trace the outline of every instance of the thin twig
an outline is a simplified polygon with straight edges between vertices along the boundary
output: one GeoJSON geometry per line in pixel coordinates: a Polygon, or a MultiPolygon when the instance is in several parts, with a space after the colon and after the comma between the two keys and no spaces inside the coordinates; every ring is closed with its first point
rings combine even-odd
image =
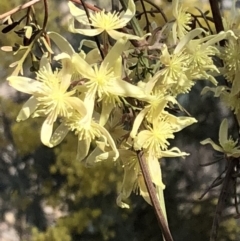
{"type": "MultiPolygon", "coordinates": [[[[91,22],[90,15],[88,10],[87,5],[86,5],[84,0],[81,0],[82,5],[87,16],[89,23],[91,24],[91,22]]],[[[97,36],[94,36],[94,38],[98,48],[101,55],[102,59],[104,59],[104,55],[102,50],[100,44],[99,40],[97,36]]],[[[91,25],[91,28],[93,29],[95,28],[91,25]]]]}
{"type": "MultiPolygon", "coordinates": [[[[194,7],[200,12],[201,16],[199,17],[202,17],[204,19],[207,26],[211,34],[213,34],[213,32],[209,23],[208,24],[208,20],[203,12],[197,7],[194,7]]],[[[196,14],[195,17],[197,18],[196,14]]]]}
{"type": "Polygon", "coordinates": [[[151,5],[156,9],[158,10],[158,11],[162,16],[166,24],[168,22],[167,18],[165,14],[162,10],[162,9],[158,7],[159,6],[152,1],[150,0],[143,0],[146,2],[151,5]]]}
{"type": "Polygon", "coordinates": [[[147,11],[144,4],[143,0],[140,0],[142,6],[146,21],[146,31],[149,32],[150,32],[150,25],[151,25],[149,21],[147,11]]]}
{"type": "Polygon", "coordinates": [[[43,0],[44,4],[44,15],[43,26],[42,29],[44,33],[46,30],[46,28],[48,20],[48,0],[43,0]]]}
{"type": "Polygon", "coordinates": [[[228,165],[225,177],[224,178],[221,191],[219,196],[213,221],[213,223],[210,236],[210,241],[216,241],[217,239],[218,230],[221,218],[222,212],[225,207],[226,202],[229,195],[229,189],[231,188],[230,184],[231,184],[233,180],[232,175],[234,171],[234,169],[238,161],[238,159],[231,159],[227,160],[229,164],[228,165]]]}
{"type": "MultiPolygon", "coordinates": [[[[222,19],[219,6],[219,2],[216,0],[209,0],[210,5],[213,17],[216,30],[217,34],[218,33],[224,30],[222,19]]],[[[223,41],[220,41],[220,45],[223,46],[225,45],[225,40],[221,40],[223,41]]]]}
{"type": "Polygon", "coordinates": [[[146,185],[152,204],[154,208],[155,212],[157,218],[164,237],[166,241],[173,241],[173,239],[166,221],[162,210],[160,206],[159,201],[157,197],[155,188],[154,187],[152,182],[147,164],[144,156],[143,151],[136,151],[137,155],[141,169],[146,185]]]}
{"type": "Polygon", "coordinates": [[[217,178],[215,179],[214,180],[211,184],[204,192],[200,197],[199,200],[200,200],[213,188],[218,186],[222,184],[224,179],[220,177],[222,177],[222,175],[226,172],[226,168],[225,170],[221,172],[217,178]]]}
{"type": "Polygon", "coordinates": [[[81,0],[69,0],[69,1],[82,5],[82,6],[85,5],[85,7],[91,10],[96,12],[101,11],[101,8],[98,7],[90,4],[88,3],[86,3],[81,0]]]}
{"type": "Polygon", "coordinates": [[[0,20],[1,20],[15,13],[31,6],[40,1],[42,0],[33,0],[31,1],[30,1],[24,4],[20,5],[5,13],[0,15],[0,20]]]}

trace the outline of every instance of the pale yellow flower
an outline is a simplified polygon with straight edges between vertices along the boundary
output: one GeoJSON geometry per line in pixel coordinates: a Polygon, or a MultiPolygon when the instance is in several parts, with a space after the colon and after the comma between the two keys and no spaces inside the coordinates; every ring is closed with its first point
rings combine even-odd
{"type": "Polygon", "coordinates": [[[90,65],[83,59],[79,55],[75,54],[72,57],[72,62],[79,73],[86,81],[82,87],[82,91],[85,95],[84,101],[88,108],[89,115],[90,117],[94,107],[95,99],[102,102],[102,111],[100,119],[100,124],[103,125],[105,124],[108,118],[110,113],[115,106],[120,103],[120,97],[131,97],[143,100],[147,99],[145,92],[139,87],[131,84],[121,79],[122,67],[122,62],[120,57],[125,47],[127,40],[126,38],[120,38],[115,44],[108,53],[100,65],[90,65]]]}
{"type": "Polygon", "coordinates": [[[101,33],[105,32],[109,34],[112,38],[116,40],[120,38],[125,37],[129,39],[141,40],[143,38],[133,35],[120,32],[118,30],[126,26],[128,22],[132,19],[135,14],[136,8],[135,10],[135,5],[133,0],[128,0],[128,7],[125,13],[121,14],[116,12],[111,13],[104,10],[98,12],[90,13],[90,19],[91,23],[90,24],[85,12],[85,11],[78,8],[71,2],[68,3],[69,8],[71,13],[76,20],[81,23],[88,26],[92,26],[92,29],[75,29],[74,24],[74,20],[72,19],[69,24],[69,30],[72,32],[81,34],[89,36],[95,36],[101,33]]]}
{"type": "Polygon", "coordinates": [[[137,150],[143,149],[148,154],[149,158],[153,158],[170,157],[185,156],[189,154],[181,151],[175,147],[168,150],[169,143],[168,139],[174,139],[174,132],[177,132],[190,125],[196,122],[195,118],[189,117],[176,117],[167,113],[161,115],[153,121],[152,127],[148,126],[148,129],[140,131],[134,140],[134,148],[137,150]]]}
{"type": "Polygon", "coordinates": [[[236,94],[233,95],[232,92],[228,92],[226,91],[222,93],[220,97],[221,99],[226,105],[227,106],[232,110],[233,110],[235,115],[240,114],[240,93],[236,94]]]}
{"type": "Polygon", "coordinates": [[[174,44],[176,44],[178,39],[180,39],[185,35],[186,35],[189,30],[191,29],[189,25],[191,24],[191,16],[188,12],[187,14],[187,8],[185,8],[181,5],[180,0],[173,0],[172,2],[172,6],[173,12],[172,10],[173,15],[175,18],[175,20],[172,26],[172,31],[174,44]]]}
{"type": "Polygon", "coordinates": [[[239,140],[234,141],[231,136],[229,138],[228,135],[228,122],[226,118],[222,121],[222,122],[220,126],[219,133],[219,143],[220,145],[215,144],[210,138],[208,138],[200,142],[203,145],[210,144],[213,148],[215,150],[223,153],[228,157],[232,157],[239,158],[240,156],[240,148],[239,144],[237,147],[238,141],[239,140]]]}
{"type": "Polygon", "coordinates": [[[17,118],[18,121],[25,120],[31,115],[34,114],[34,117],[41,116],[47,116],[47,117],[42,126],[41,131],[41,140],[45,145],[52,146],[49,142],[51,135],[52,135],[53,125],[57,118],[58,117],[70,117],[73,110],[77,110],[82,116],[85,116],[87,112],[86,108],[83,102],[78,98],[74,96],[76,90],[68,91],[71,81],[71,72],[68,72],[64,67],[62,70],[53,72],[51,68],[50,64],[44,55],[41,61],[40,69],[37,73],[36,80],[30,78],[18,76],[11,76],[7,78],[10,85],[19,91],[32,95],[28,101],[24,105],[17,118]]]}
{"type": "MultiPolygon", "coordinates": [[[[115,160],[118,158],[118,152],[114,141],[108,131],[94,120],[82,115],[78,112],[74,112],[70,117],[64,119],[60,126],[56,129],[50,141],[51,145],[55,146],[59,144],[67,134],[69,131],[73,131],[78,137],[78,143],[77,160],[82,161],[89,153],[90,145],[94,140],[103,139],[102,143],[106,146],[110,147],[113,154],[112,158],[115,160]]],[[[94,158],[97,159],[97,156],[94,158]]]]}
{"type": "Polygon", "coordinates": [[[224,75],[229,82],[233,83],[235,78],[237,77],[237,81],[239,78],[240,77],[236,74],[240,72],[240,41],[233,38],[230,38],[224,47],[221,54],[221,57],[224,63],[224,75]]]}
{"type": "Polygon", "coordinates": [[[232,91],[235,92],[235,90],[235,89],[224,86],[213,87],[213,88],[207,86],[205,87],[204,87],[201,93],[202,95],[208,92],[208,91],[212,91],[214,93],[214,97],[220,97],[220,98],[226,105],[228,107],[235,112],[234,113],[234,114],[239,115],[240,113],[240,95],[239,91],[237,94],[235,93],[233,95],[232,91]]]}

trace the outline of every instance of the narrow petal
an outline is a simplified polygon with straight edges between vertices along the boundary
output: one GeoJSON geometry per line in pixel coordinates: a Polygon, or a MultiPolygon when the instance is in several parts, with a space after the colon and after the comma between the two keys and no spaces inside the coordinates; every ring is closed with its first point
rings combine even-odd
{"type": "Polygon", "coordinates": [[[204,49],[207,48],[207,47],[212,45],[220,41],[229,37],[230,36],[235,38],[236,40],[237,38],[234,33],[233,31],[229,30],[225,32],[223,31],[222,31],[213,37],[208,41],[202,45],[203,50],[204,49]]]}
{"type": "Polygon", "coordinates": [[[72,57],[72,62],[74,65],[76,69],[79,73],[80,74],[84,77],[89,79],[94,77],[94,72],[90,65],[82,58],[77,54],[74,54],[72,57]]]}
{"type": "Polygon", "coordinates": [[[121,189],[121,197],[124,199],[128,198],[133,190],[133,188],[137,180],[136,164],[137,166],[138,164],[137,159],[134,159],[130,161],[128,157],[124,158],[121,157],[121,159],[123,163],[124,172],[124,176],[121,189]]]}
{"type": "Polygon", "coordinates": [[[96,155],[95,162],[101,162],[107,160],[116,161],[117,157],[116,159],[116,153],[113,151],[107,151],[109,152],[105,152],[97,156],[96,155]]]}
{"type": "Polygon", "coordinates": [[[140,194],[148,204],[152,205],[152,204],[148,191],[146,186],[145,181],[142,175],[139,175],[138,178],[138,185],[140,189],[140,194]]]}
{"type": "Polygon", "coordinates": [[[76,97],[70,97],[66,98],[67,102],[71,105],[71,107],[78,111],[82,116],[86,116],[87,114],[87,110],[85,104],[84,105],[83,101],[76,97]]]}
{"type": "Polygon", "coordinates": [[[220,126],[219,133],[219,142],[222,147],[223,147],[228,140],[228,120],[225,118],[224,118],[220,126]]]}
{"type": "Polygon", "coordinates": [[[117,160],[118,156],[119,158],[119,153],[118,151],[115,143],[108,131],[103,127],[100,125],[98,125],[98,127],[101,132],[106,138],[114,153],[114,157],[113,159],[114,161],[117,160]]]}
{"type": "Polygon", "coordinates": [[[137,134],[139,128],[145,116],[149,110],[149,108],[144,108],[144,109],[140,111],[140,112],[135,119],[134,122],[132,129],[130,133],[131,138],[135,138],[137,134]]]}
{"type": "Polygon", "coordinates": [[[32,96],[28,100],[23,106],[18,115],[16,120],[19,121],[23,121],[29,118],[32,113],[37,109],[37,106],[38,102],[36,98],[32,96]]]}
{"type": "Polygon", "coordinates": [[[187,33],[181,40],[176,47],[173,53],[173,54],[177,54],[177,53],[181,52],[181,51],[188,43],[190,41],[196,37],[203,32],[206,34],[207,32],[203,30],[205,29],[199,28],[197,28],[187,33]]]}
{"type": "Polygon", "coordinates": [[[136,11],[136,7],[134,2],[133,0],[129,0],[128,3],[127,9],[125,13],[121,16],[121,22],[122,22],[124,26],[123,27],[134,17],[136,11]]]}
{"type": "Polygon", "coordinates": [[[233,95],[233,96],[238,94],[239,92],[240,94],[240,83],[239,79],[240,75],[240,71],[239,71],[235,73],[235,77],[233,81],[231,91],[231,95],[233,95]]]}
{"type": "Polygon", "coordinates": [[[41,130],[41,135],[40,133],[42,143],[47,146],[49,147],[53,147],[52,146],[50,142],[50,139],[52,135],[53,127],[53,123],[49,123],[49,118],[46,118],[46,119],[43,123],[41,130]]]}
{"type": "Polygon", "coordinates": [[[90,154],[87,158],[86,157],[85,163],[87,167],[92,167],[95,163],[96,165],[97,160],[97,156],[99,156],[102,152],[102,150],[97,146],[90,154]]]}
{"type": "Polygon", "coordinates": [[[99,50],[96,48],[88,52],[85,58],[86,62],[90,64],[91,65],[95,64],[97,62],[101,62],[102,59],[100,53],[99,55],[99,50]]]}
{"type": "Polygon", "coordinates": [[[191,117],[177,117],[173,115],[169,114],[168,115],[168,119],[170,124],[173,128],[174,132],[178,132],[190,125],[192,125],[192,124],[197,122],[197,120],[195,118],[191,117]]]}
{"type": "Polygon", "coordinates": [[[61,53],[55,56],[54,59],[54,60],[58,61],[64,59],[69,59],[70,61],[71,57],[70,59],[70,55],[67,55],[69,54],[62,52],[64,53],[61,53]]]}
{"type": "Polygon", "coordinates": [[[161,151],[162,158],[163,157],[184,157],[189,155],[189,154],[185,152],[182,152],[178,149],[180,148],[174,147],[166,151],[161,151]]]}
{"type": "Polygon", "coordinates": [[[41,83],[33,79],[25,77],[17,76],[11,76],[6,79],[9,81],[9,85],[16,89],[16,90],[20,91],[24,93],[30,94],[32,95],[38,92],[41,86],[41,83]]]}
{"type": "Polygon", "coordinates": [[[106,68],[106,67],[111,68],[115,63],[121,55],[124,49],[126,48],[127,38],[123,37],[122,37],[117,40],[117,41],[111,49],[103,61],[101,65],[101,67],[106,68]]]}
{"type": "Polygon", "coordinates": [[[68,56],[72,56],[75,52],[73,48],[69,42],[63,37],[59,34],[55,32],[49,32],[47,33],[51,40],[53,40],[53,41],[61,51],[61,52],[70,55],[68,56]]]}
{"type": "Polygon", "coordinates": [[[178,15],[178,10],[179,0],[173,0],[172,3],[172,12],[174,17],[176,18],[178,15]]]}
{"type": "Polygon", "coordinates": [[[159,200],[160,206],[163,212],[166,222],[168,223],[166,209],[164,196],[164,192],[162,188],[158,186],[156,188],[158,200],[159,200]]]}
{"type": "Polygon", "coordinates": [[[215,150],[220,152],[224,152],[222,148],[218,145],[213,142],[210,138],[208,138],[200,142],[202,145],[210,144],[213,148],[215,150]]]}
{"type": "Polygon", "coordinates": [[[131,40],[135,40],[140,41],[146,39],[146,37],[151,35],[152,34],[147,34],[141,37],[138,37],[140,36],[125,33],[114,30],[108,30],[107,32],[113,39],[117,40],[124,37],[127,39],[131,40]]]}
{"type": "Polygon", "coordinates": [[[120,193],[117,198],[116,201],[117,205],[122,208],[129,208],[131,207],[127,204],[123,202],[122,201],[123,197],[122,199],[122,194],[120,193]]]}
{"type": "Polygon", "coordinates": [[[147,97],[143,89],[137,86],[131,84],[125,81],[121,80],[114,80],[113,79],[112,84],[109,88],[109,92],[115,95],[126,97],[131,97],[139,99],[137,100],[141,100],[145,101],[149,100],[149,99],[148,95],[147,97]]]}
{"type": "Polygon", "coordinates": [[[69,0],[68,5],[70,12],[75,19],[81,23],[86,24],[87,21],[88,23],[88,19],[86,13],[86,12],[81,9],[77,7],[71,2],[69,0]]]}
{"type": "Polygon", "coordinates": [[[40,62],[40,69],[44,68],[44,69],[48,71],[46,72],[52,72],[52,69],[48,58],[47,54],[44,54],[41,59],[40,62]]]}
{"type": "Polygon", "coordinates": [[[234,150],[233,148],[233,152],[228,156],[236,157],[234,158],[239,158],[240,156],[240,150],[234,150]]]}
{"type": "Polygon", "coordinates": [[[62,142],[63,139],[65,138],[69,131],[68,127],[63,123],[62,122],[59,126],[54,132],[50,140],[51,145],[54,146],[55,146],[62,142]]]}
{"type": "Polygon", "coordinates": [[[89,139],[82,139],[84,140],[79,140],[78,142],[77,157],[77,159],[76,157],[77,161],[82,161],[88,154],[90,146],[90,142],[91,143],[89,139]]]}
{"type": "Polygon", "coordinates": [[[153,183],[163,189],[165,188],[165,186],[162,181],[162,174],[159,162],[157,158],[150,156],[152,157],[146,157],[146,160],[148,164],[149,170],[151,177],[153,183]]]}
{"type": "Polygon", "coordinates": [[[113,67],[114,75],[117,77],[121,78],[122,74],[122,58],[123,57],[119,56],[116,61],[113,67]]]}
{"type": "Polygon", "coordinates": [[[104,126],[107,122],[111,113],[111,112],[115,106],[115,103],[111,102],[110,103],[103,100],[102,105],[101,115],[100,117],[99,124],[102,126],[104,126]]]}
{"type": "Polygon", "coordinates": [[[94,36],[98,35],[103,32],[103,29],[97,29],[99,28],[91,29],[76,29],[74,25],[74,19],[70,19],[69,22],[68,26],[68,30],[73,33],[76,33],[88,36],[94,36]]]}

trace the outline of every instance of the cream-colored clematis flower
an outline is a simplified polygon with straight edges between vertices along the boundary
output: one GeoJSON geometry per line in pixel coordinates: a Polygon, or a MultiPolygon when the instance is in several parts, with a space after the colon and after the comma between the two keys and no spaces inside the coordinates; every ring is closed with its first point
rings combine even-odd
{"type": "MultiPolygon", "coordinates": [[[[56,146],[62,141],[69,131],[73,131],[78,137],[78,143],[77,160],[82,161],[89,153],[90,146],[91,142],[100,138],[103,138],[102,145],[110,147],[112,154],[112,159],[115,160],[117,159],[119,155],[114,141],[110,134],[104,127],[99,124],[93,119],[88,118],[83,116],[78,112],[74,112],[70,117],[64,119],[60,126],[57,128],[51,138],[50,142],[52,146],[56,146]]],[[[97,154],[94,158],[97,159],[97,154]]]]}
{"type": "Polygon", "coordinates": [[[222,122],[220,126],[219,133],[219,142],[220,146],[215,143],[209,138],[206,139],[200,142],[203,145],[210,144],[213,148],[215,150],[223,153],[228,157],[232,157],[239,158],[240,156],[240,148],[239,144],[237,147],[238,141],[239,140],[234,141],[231,136],[229,138],[228,135],[228,122],[226,118],[222,121],[222,122]]]}
{"type": "Polygon", "coordinates": [[[174,147],[169,150],[168,149],[169,144],[168,139],[174,139],[174,132],[177,132],[190,125],[197,122],[195,118],[189,117],[176,117],[166,112],[159,115],[160,116],[156,116],[153,122],[152,127],[148,126],[148,129],[140,131],[134,140],[134,148],[137,150],[143,149],[148,154],[149,158],[173,157],[184,156],[188,155],[187,153],[181,152],[178,148],[174,147]]]}
{"type": "Polygon", "coordinates": [[[72,46],[62,36],[50,31],[49,36],[63,52],[55,57],[56,60],[61,60],[64,66],[69,66],[70,71],[77,72],[85,84],[77,87],[79,91],[84,93],[85,97],[84,101],[87,107],[90,119],[93,112],[95,99],[102,102],[102,110],[99,123],[103,126],[105,125],[113,108],[118,104],[120,104],[120,97],[132,97],[140,99],[144,99],[146,97],[144,90],[121,79],[122,69],[122,62],[121,55],[127,45],[127,38],[120,38],[111,49],[100,65],[97,63],[87,59],[88,55],[84,58],[73,50],[72,46]]]}
{"type": "Polygon", "coordinates": [[[175,20],[172,26],[172,31],[174,44],[176,44],[178,39],[180,39],[187,34],[187,32],[191,29],[189,25],[191,24],[191,16],[188,12],[187,14],[187,8],[185,8],[181,5],[180,0],[173,0],[172,3],[172,11],[173,15],[175,18],[175,20]]]}
{"type": "Polygon", "coordinates": [[[122,62],[120,57],[124,49],[127,42],[127,38],[120,38],[115,44],[108,53],[107,55],[99,66],[96,64],[92,66],[87,63],[83,58],[76,54],[72,55],[72,62],[79,73],[85,80],[85,84],[82,86],[82,90],[85,94],[84,102],[88,108],[89,116],[90,117],[94,107],[95,99],[102,102],[102,110],[100,118],[100,124],[103,125],[108,121],[109,114],[116,105],[120,103],[120,97],[131,97],[136,98],[140,100],[144,100],[148,98],[143,89],[137,86],[131,84],[121,79],[122,67],[122,62]]]}
{"type": "Polygon", "coordinates": [[[83,102],[78,98],[74,96],[76,90],[68,91],[71,81],[71,73],[67,69],[63,68],[59,71],[53,72],[49,62],[46,56],[42,57],[40,65],[40,69],[37,73],[36,80],[30,78],[18,76],[11,76],[7,78],[10,85],[19,91],[32,95],[28,101],[24,105],[17,117],[17,121],[27,120],[33,113],[33,117],[42,116],[47,116],[47,117],[42,126],[41,131],[41,139],[42,143],[46,145],[51,147],[50,140],[52,133],[53,129],[53,125],[57,118],[58,117],[70,117],[73,110],[77,110],[82,116],[86,116],[87,112],[86,108],[83,102]]]}
{"type": "Polygon", "coordinates": [[[184,152],[182,152],[176,147],[174,147],[168,150],[169,143],[170,144],[167,139],[174,139],[174,135],[173,132],[178,131],[177,126],[181,127],[181,122],[184,123],[181,129],[180,127],[179,130],[183,129],[184,127],[193,123],[197,121],[193,118],[192,117],[190,122],[183,121],[179,121],[179,125],[171,125],[171,123],[166,116],[155,120],[152,127],[149,126],[147,130],[140,131],[134,140],[134,146],[135,150],[139,150],[142,149],[146,152],[149,157],[149,159],[153,158],[170,157],[187,156],[188,154],[184,152]]]}
{"type": "Polygon", "coordinates": [[[133,0],[128,0],[128,7],[125,13],[121,14],[116,12],[112,13],[103,10],[99,12],[90,13],[90,19],[91,23],[90,23],[84,10],[78,8],[71,2],[68,3],[69,8],[70,12],[77,21],[85,25],[94,27],[91,29],[75,29],[74,24],[74,19],[71,19],[69,23],[69,30],[72,32],[81,34],[89,36],[95,36],[101,33],[106,32],[114,39],[116,40],[125,36],[128,39],[142,40],[145,37],[140,37],[130,34],[123,33],[118,31],[117,30],[122,28],[126,26],[128,22],[132,19],[135,14],[136,8],[135,10],[135,5],[133,0]]]}

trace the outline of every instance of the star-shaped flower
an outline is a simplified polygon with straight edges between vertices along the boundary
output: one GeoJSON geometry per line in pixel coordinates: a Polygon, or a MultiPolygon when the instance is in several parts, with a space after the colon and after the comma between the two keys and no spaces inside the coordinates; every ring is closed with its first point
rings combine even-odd
{"type": "Polygon", "coordinates": [[[83,102],[78,98],[74,96],[75,90],[68,91],[71,81],[71,73],[64,68],[62,70],[53,72],[49,62],[46,56],[43,56],[40,65],[40,70],[38,71],[36,79],[18,76],[11,76],[7,78],[10,85],[19,91],[32,95],[29,100],[25,103],[18,116],[17,121],[25,120],[30,117],[30,115],[34,114],[34,117],[41,116],[47,116],[47,117],[42,126],[41,131],[41,139],[42,143],[46,145],[51,146],[49,142],[51,137],[54,123],[58,117],[67,117],[71,116],[73,110],[77,110],[82,116],[86,116],[87,112],[86,108],[83,102]]]}
{"type": "Polygon", "coordinates": [[[231,136],[228,139],[228,122],[226,118],[222,121],[222,122],[220,126],[219,133],[219,144],[221,145],[218,145],[209,138],[206,139],[200,142],[203,145],[210,144],[213,148],[215,150],[223,153],[228,157],[232,157],[239,158],[240,156],[240,148],[239,144],[237,147],[238,141],[239,140],[234,141],[231,136]]]}
{"type": "Polygon", "coordinates": [[[122,14],[115,12],[111,13],[104,10],[98,12],[90,13],[90,19],[91,23],[90,24],[85,11],[78,8],[71,2],[68,3],[70,11],[73,16],[77,21],[85,25],[94,27],[91,29],[75,29],[74,24],[74,18],[69,22],[69,30],[72,32],[81,34],[89,36],[95,36],[101,33],[106,32],[114,39],[116,40],[125,36],[128,39],[142,40],[145,37],[140,37],[130,34],[123,33],[118,31],[119,29],[124,28],[127,24],[133,17],[136,11],[134,1],[130,0],[128,2],[128,7],[126,11],[122,14]]]}
{"type": "MultiPolygon", "coordinates": [[[[83,116],[78,112],[75,111],[70,117],[63,119],[63,121],[60,125],[55,131],[50,140],[51,145],[54,146],[58,145],[65,137],[69,131],[73,131],[78,137],[78,143],[77,160],[82,161],[89,153],[90,148],[90,144],[95,140],[102,139],[102,146],[106,146],[111,148],[112,154],[112,159],[115,160],[117,159],[119,155],[114,141],[110,134],[104,127],[97,123],[97,121],[87,116],[83,116]]],[[[97,153],[97,155],[93,158],[97,160],[97,156],[101,153],[97,153]]]]}

